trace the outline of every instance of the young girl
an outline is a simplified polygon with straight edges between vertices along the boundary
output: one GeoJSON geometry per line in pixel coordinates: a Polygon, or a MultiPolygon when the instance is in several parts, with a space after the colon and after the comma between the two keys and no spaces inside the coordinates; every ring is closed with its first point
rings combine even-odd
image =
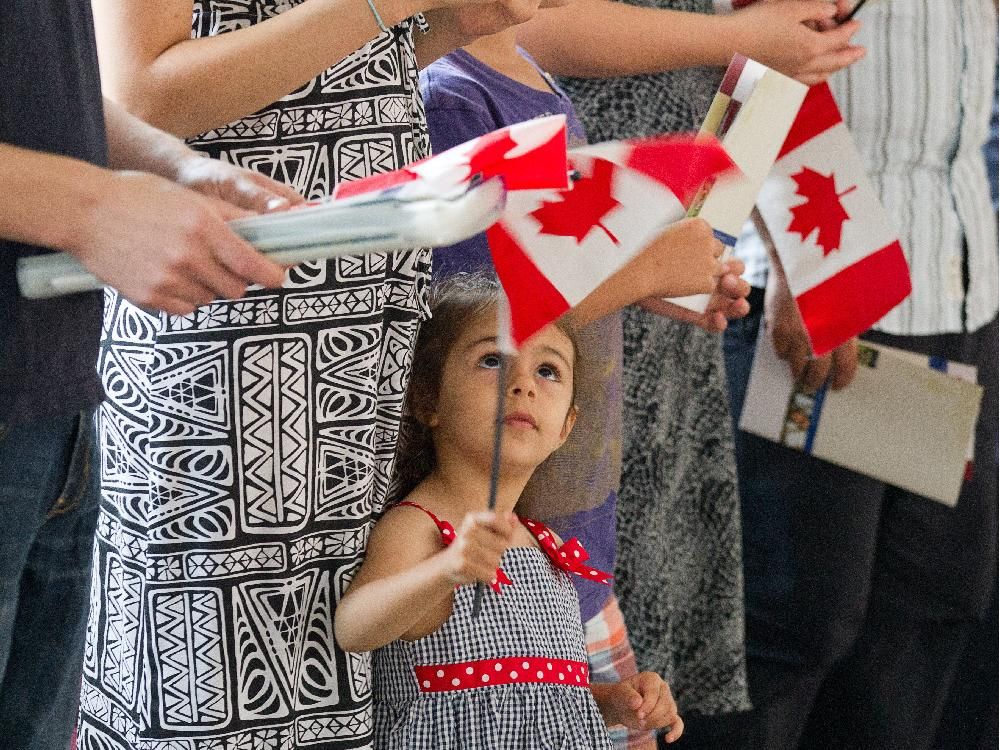
{"type": "Polygon", "coordinates": [[[605,721],[661,727],[675,721],[674,705],[663,681],[650,674],[591,693],[577,596],[569,574],[608,582],[608,575],[586,565],[587,555],[575,539],[564,543],[543,525],[511,514],[535,467],[566,441],[577,417],[574,396],[575,341],[561,327],[550,326],[528,341],[508,368],[497,511],[483,512],[489,485],[497,372],[502,363],[495,336],[497,285],[485,277],[460,274],[436,287],[432,319],[420,329],[407,405],[413,424],[398,464],[405,500],[387,512],[374,528],[365,561],[338,606],[335,621],[337,642],[347,651],[375,651],[376,743],[379,748],[435,747],[610,748],[605,721]],[[479,619],[471,617],[476,581],[489,584],[479,619]]]}

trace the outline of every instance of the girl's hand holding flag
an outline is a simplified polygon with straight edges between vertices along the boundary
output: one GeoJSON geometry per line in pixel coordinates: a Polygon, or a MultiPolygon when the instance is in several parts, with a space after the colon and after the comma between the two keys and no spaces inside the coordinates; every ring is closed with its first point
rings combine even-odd
{"type": "Polygon", "coordinates": [[[491,585],[496,579],[502,556],[508,547],[514,543],[514,534],[518,526],[517,518],[511,513],[481,512],[467,514],[455,534],[455,539],[442,554],[441,559],[450,581],[456,585],[463,585],[479,582],[491,585]]]}

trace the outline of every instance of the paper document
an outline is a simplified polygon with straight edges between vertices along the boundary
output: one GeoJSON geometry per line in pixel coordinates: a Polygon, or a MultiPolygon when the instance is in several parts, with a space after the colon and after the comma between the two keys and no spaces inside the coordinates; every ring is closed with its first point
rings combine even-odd
{"type": "MultiPolygon", "coordinates": [[[[743,174],[705,187],[690,208],[688,216],[700,216],[711,225],[719,239],[730,249],[734,246],[744,224],[748,219],[764,183],[795,119],[807,92],[806,86],[741,55],[736,55],[730,65],[699,132],[718,136],[725,149],[743,174]]],[[[704,311],[708,300],[707,294],[668,300],[699,312],[704,311]]]]}
{"type": "Polygon", "coordinates": [[[971,445],[983,390],[976,382],[976,368],[864,342],[860,344],[858,374],[850,386],[836,393],[825,386],[815,392],[794,381],[788,364],[776,355],[768,332],[762,327],[739,425],[741,429],[951,506],[956,503],[972,454],[971,445]]]}

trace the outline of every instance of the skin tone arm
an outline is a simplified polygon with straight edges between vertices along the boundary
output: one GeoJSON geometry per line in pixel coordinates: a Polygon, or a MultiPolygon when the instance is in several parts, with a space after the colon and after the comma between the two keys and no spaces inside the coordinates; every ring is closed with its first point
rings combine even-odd
{"type": "MultiPolygon", "coordinates": [[[[177,135],[187,137],[218,127],[258,110],[282,98],[379,35],[379,29],[365,0],[309,0],[287,11],[249,27],[211,37],[191,39],[192,0],[159,0],[153,10],[145,0],[95,0],[93,5],[104,91],[144,120],[177,135]]],[[[471,40],[460,25],[449,24],[448,7],[471,0],[375,0],[384,23],[389,27],[421,11],[439,10],[429,15],[433,32],[415,34],[423,64],[471,40]]],[[[485,7],[503,3],[482,3],[485,7]]]]}
{"type": "Polygon", "coordinates": [[[574,326],[581,328],[598,319],[627,305],[653,298],[651,304],[659,303],[662,309],[652,310],[716,331],[724,330],[727,319],[744,315],[749,311],[745,299],[750,286],[738,276],[743,272],[743,264],[735,259],[718,262],[724,247],[714,236],[707,222],[698,218],[683,220],[672,225],[656,240],[627,265],[613,275],[568,314],[574,326]],[[663,296],[674,297],[701,293],[712,294],[706,313],[699,314],[660,300],[663,296]]]}
{"type": "Polygon", "coordinates": [[[827,30],[838,13],[838,5],[821,0],[788,0],[760,3],[730,15],[716,15],[638,7],[609,0],[577,0],[566,7],[547,10],[519,29],[519,39],[544,69],[557,74],[585,77],[608,77],[637,75],[697,66],[726,66],[737,51],[810,85],[863,57],[864,49],[850,45],[850,39],[860,26],[856,20],[827,30]]]}
{"type": "Polygon", "coordinates": [[[241,297],[249,283],[280,286],[284,271],[230,231],[225,222],[264,207],[278,208],[302,200],[286,187],[229,165],[201,158],[171,136],[145,125],[112,103],[105,102],[110,166],[116,169],[144,169],[154,173],[114,171],[68,158],[0,144],[0,182],[7,196],[6,210],[0,213],[0,237],[71,252],[95,275],[137,304],[183,315],[216,297],[241,297]]]}
{"type": "Polygon", "coordinates": [[[363,564],[338,605],[335,616],[335,634],[338,644],[347,651],[360,652],[373,650],[400,638],[413,639],[435,631],[449,616],[455,586],[481,581],[487,584],[493,579],[504,550],[511,544],[518,522],[512,513],[479,512],[466,515],[453,543],[443,549],[436,529],[419,510],[403,507],[388,512],[374,529],[363,564]]]}

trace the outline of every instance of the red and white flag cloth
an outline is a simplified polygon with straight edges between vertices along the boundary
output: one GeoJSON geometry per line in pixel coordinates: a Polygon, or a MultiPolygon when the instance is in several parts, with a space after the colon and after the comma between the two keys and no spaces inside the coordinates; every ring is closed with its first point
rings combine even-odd
{"type": "Polygon", "coordinates": [[[811,341],[814,354],[819,357],[872,326],[911,292],[909,271],[902,248],[865,171],[864,165],[829,87],[825,83],[811,87],[756,203],[772,238],[811,341]]]}
{"type": "Polygon", "coordinates": [[[553,115],[502,128],[466,142],[444,152],[410,164],[392,172],[374,175],[360,180],[338,184],[333,195],[337,199],[377,192],[420,180],[436,193],[444,192],[469,180],[477,174],[486,179],[496,176],[502,177],[507,190],[541,189],[567,186],[567,136],[565,115],[553,115]]]}
{"type": "Polygon", "coordinates": [[[706,180],[734,167],[733,162],[714,138],[675,137],[633,142],[613,142],[572,150],[568,167],[576,173],[570,188],[510,193],[507,207],[500,221],[486,232],[495,267],[509,302],[511,344],[515,347],[579,303],[644,248],[670,224],[683,218],[690,200],[706,180]]]}

